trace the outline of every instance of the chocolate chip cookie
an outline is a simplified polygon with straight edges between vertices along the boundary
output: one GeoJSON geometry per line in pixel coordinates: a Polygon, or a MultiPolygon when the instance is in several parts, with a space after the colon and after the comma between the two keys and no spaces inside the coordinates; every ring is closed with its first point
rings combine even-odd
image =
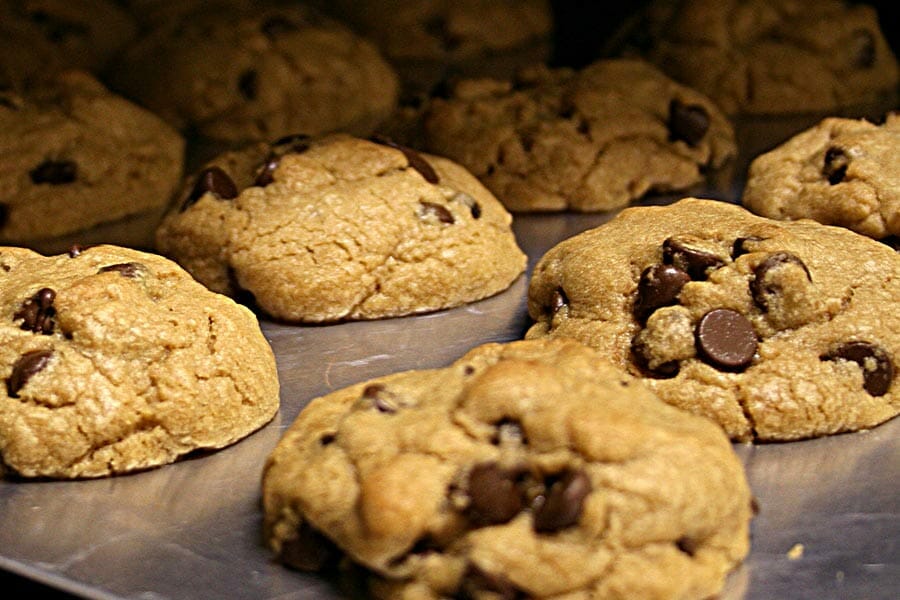
{"type": "Polygon", "coordinates": [[[670,76],[707,94],[727,113],[766,114],[833,111],[839,108],[880,101],[885,94],[895,94],[898,81],[897,62],[880,28],[876,11],[868,5],[832,0],[657,0],[648,6],[643,18],[632,22],[636,47],[670,76]]]}
{"type": "Polygon", "coordinates": [[[0,170],[0,243],[26,245],[33,241],[67,234],[134,215],[156,211],[156,223],[181,181],[184,155],[184,142],[179,134],[154,114],[110,92],[86,72],[70,71],[21,92],[0,91],[0,153],[3,157],[3,166],[0,170]]]}
{"type": "Polygon", "coordinates": [[[810,221],[780,222],[755,216],[738,206],[710,200],[686,199],[668,207],[629,208],[608,223],[558,244],[536,266],[529,290],[529,313],[536,322],[527,333],[527,338],[572,337],[600,350],[602,354],[640,377],[667,403],[716,420],[734,440],[790,440],[872,427],[900,413],[900,386],[896,380],[900,347],[900,256],[889,247],[847,230],[810,221]]]}
{"type": "Polygon", "coordinates": [[[876,239],[900,235],[900,114],[891,114],[881,126],[862,120],[829,118],[792,138],[780,146],[756,158],[751,164],[742,202],[751,211],[770,218],[786,220],[809,218],[825,224],[839,225],[876,239]]]}
{"type": "Polygon", "coordinates": [[[271,419],[278,408],[278,382],[273,355],[251,312],[225,297],[209,292],[171,261],[158,256],[113,246],[98,246],[86,248],[73,247],[68,254],[46,257],[22,248],[0,247],[0,378],[0,457],[7,470],[22,477],[85,478],[117,474],[163,465],[197,449],[219,448],[241,439],[271,419]]]}
{"type": "Polygon", "coordinates": [[[173,211],[164,219],[157,233],[157,246],[213,290],[238,296],[252,295],[257,305],[271,316],[293,322],[328,322],[346,319],[371,319],[437,310],[484,298],[506,289],[525,268],[525,257],[517,246],[510,227],[511,218],[499,202],[464,169],[444,158],[421,154],[387,140],[369,141],[340,134],[316,139],[298,135],[222,155],[191,179],[173,211]]]}
{"type": "Polygon", "coordinates": [[[425,118],[426,147],[460,162],[488,186],[511,211],[602,211],[620,208],[648,193],[681,190],[703,181],[705,171],[721,166],[736,152],[732,125],[704,95],[674,82],[646,62],[635,60],[610,60],[597,62],[581,70],[536,68],[521,73],[515,81],[467,80],[457,83],[449,100],[435,99],[425,118]]]}
{"type": "Polygon", "coordinates": [[[362,566],[373,596],[389,598],[709,598],[722,588],[724,577],[747,554],[751,501],[743,471],[725,436],[713,423],[663,404],[639,382],[603,360],[593,350],[571,340],[540,340],[477,347],[448,368],[400,373],[353,385],[311,402],[294,422],[266,462],[262,485],[266,542],[284,564],[303,570],[318,570],[342,556],[362,566]]]}
{"type": "Polygon", "coordinates": [[[202,8],[160,25],[127,50],[111,71],[112,86],[136,99],[179,128],[189,128],[207,138],[229,142],[272,139],[295,132],[314,134],[339,130],[366,135],[395,108],[398,91],[397,76],[372,45],[343,26],[298,3],[270,1],[263,3],[224,2],[212,10],[202,8]]]}

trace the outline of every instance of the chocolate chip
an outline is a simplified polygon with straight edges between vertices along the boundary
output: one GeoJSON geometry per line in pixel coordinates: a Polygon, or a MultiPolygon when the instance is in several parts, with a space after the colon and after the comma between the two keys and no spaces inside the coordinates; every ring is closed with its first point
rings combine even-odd
{"type": "Polygon", "coordinates": [[[680,364],[678,360],[672,360],[657,365],[651,369],[650,365],[652,357],[650,348],[646,344],[642,342],[640,335],[636,335],[632,340],[631,349],[632,355],[638,366],[650,376],[660,378],[671,378],[676,376],[680,370],[680,364]]]}
{"type": "Polygon", "coordinates": [[[281,562],[291,567],[305,571],[318,571],[322,570],[340,556],[340,551],[333,542],[304,521],[297,530],[296,537],[284,541],[279,555],[281,562]]]}
{"type": "Polygon", "coordinates": [[[749,283],[749,288],[754,302],[764,311],[768,311],[773,297],[783,292],[780,284],[770,279],[769,273],[785,265],[796,265],[803,269],[808,280],[811,281],[811,276],[808,269],[801,259],[795,255],[787,252],[779,252],[769,256],[754,269],[754,277],[749,283]]]}
{"type": "Polygon", "coordinates": [[[468,194],[461,192],[457,192],[451,199],[451,201],[462,203],[470,209],[470,213],[473,219],[478,219],[481,217],[482,211],[478,202],[468,194]]]}
{"type": "Polygon", "coordinates": [[[375,135],[372,139],[373,142],[393,148],[401,151],[407,159],[409,166],[416,170],[428,183],[437,184],[439,181],[439,177],[429,163],[418,153],[414,150],[405,146],[398,144],[383,136],[375,135]]]}
{"type": "Polygon", "coordinates": [[[522,493],[517,481],[521,473],[514,470],[504,469],[495,463],[484,463],[473,466],[469,476],[468,493],[470,503],[468,507],[468,516],[475,524],[486,525],[506,523],[518,514],[523,508],[522,493]]]}
{"type": "Polygon", "coordinates": [[[306,151],[310,148],[310,136],[303,134],[291,134],[280,138],[271,144],[271,149],[263,165],[257,170],[257,174],[254,182],[254,186],[264,187],[274,182],[274,173],[280,164],[282,157],[288,154],[299,154],[306,151]]]}
{"type": "Polygon", "coordinates": [[[533,515],[533,527],[536,532],[554,532],[575,525],[581,516],[584,501],[591,491],[590,479],[583,470],[577,471],[568,471],[549,485],[545,493],[536,497],[532,505],[533,515]]]}
{"type": "Polygon", "coordinates": [[[454,600],[475,600],[485,597],[486,592],[490,594],[490,598],[500,600],[517,600],[528,597],[502,575],[487,572],[470,563],[462,577],[457,592],[453,595],[454,600]]]}
{"type": "Polygon", "coordinates": [[[260,187],[265,187],[274,182],[274,173],[280,164],[281,156],[269,155],[263,165],[259,169],[253,185],[260,187]]]}
{"type": "Polygon", "coordinates": [[[259,84],[257,71],[253,69],[249,69],[243,72],[242,72],[237,81],[237,88],[242,96],[247,100],[253,100],[257,97],[258,93],[259,84]]]}
{"type": "Polygon", "coordinates": [[[850,44],[849,54],[851,58],[851,64],[858,69],[868,69],[874,66],[876,61],[876,50],[875,39],[869,31],[864,29],[858,29],[853,32],[850,44]]]}
{"type": "Polygon", "coordinates": [[[691,557],[695,555],[696,551],[699,547],[699,543],[691,538],[685,536],[678,539],[675,543],[677,548],[682,552],[691,557]]]}
{"type": "Polygon", "coordinates": [[[48,159],[30,171],[29,175],[33,183],[40,184],[60,185],[74,182],[77,177],[77,166],[75,162],[66,160],[52,160],[48,159]]]}
{"type": "Polygon", "coordinates": [[[698,324],[696,331],[696,340],[698,348],[706,361],[716,367],[731,370],[743,369],[751,363],[757,348],[757,338],[752,325],[747,318],[735,311],[728,309],[714,309],[703,316],[698,324]]]}
{"type": "Polygon", "coordinates": [[[825,360],[846,360],[855,362],[862,368],[864,383],[864,388],[871,396],[881,396],[887,393],[891,386],[894,376],[894,367],[890,355],[881,347],[872,343],[860,341],[854,341],[843,344],[821,357],[825,360]]]}
{"type": "Polygon", "coordinates": [[[398,403],[387,392],[384,384],[371,384],[364,388],[362,394],[362,398],[370,402],[379,412],[391,414],[398,410],[398,403]]]}
{"type": "Polygon", "coordinates": [[[82,254],[86,250],[92,246],[89,245],[73,244],[68,251],[68,256],[71,258],[75,258],[82,254]]]}
{"type": "Polygon", "coordinates": [[[564,290],[558,287],[551,296],[550,300],[549,311],[551,315],[554,315],[569,304],[568,298],[564,290]]]}
{"type": "Polygon", "coordinates": [[[710,121],[709,115],[703,107],[695,104],[687,105],[676,99],[672,99],[669,106],[668,128],[672,139],[685,141],[689,146],[695,146],[700,143],[709,129],[710,121]]]}
{"type": "Polygon", "coordinates": [[[753,236],[749,236],[747,237],[740,237],[736,238],[733,244],[731,253],[732,259],[736,259],[740,256],[747,254],[752,251],[747,248],[747,244],[752,242],[754,243],[763,241],[764,238],[753,236]]]}
{"type": "Polygon", "coordinates": [[[446,224],[452,224],[456,222],[451,212],[445,207],[436,203],[425,201],[419,201],[419,209],[417,213],[421,219],[436,219],[440,222],[446,224]]]}
{"type": "Polygon", "coordinates": [[[332,433],[326,433],[320,437],[319,441],[321,446],[327,446],[331,444],[336,440],[336,436],[332,433]]]}
{"type": "Polygon", "coordinates": [[[54,327],[54,318],[57,312],[53,306],[56,294],[52,288],[42,288],[31,298],[25,301],[19,311],[14,314],[14,319],[22,319],[21,329],[47,335],[52,334],[54,327]]]}
{"type": "Polygon", "coordinates": [[[109,272],[118,272],[122,277],[131,278],[136,278],[140,273],[146,269],[141,263],[133,262],[129,262],[127,263],[122,263],[109,265],[102,267],[98,270],[98,273],[109,272]]]}
{"type": "Polygon", "coordinates": [[[633,314],[638,321],[643,323],[658,308],[675,304],[684,285],[691,281],[691,277],[683,270],[672,265],[658,264],[645,268],[640,277],[633,309],[633,314]]]}
{"type": "Polygon", "coordinates": [[[260,26],[260,31],[267,37],[271,39],[277,38],[286,33],[298,31],[299,27],[292,21],[281,15],[275,15],[264,20],[260,26]]]}
{"type": "Polygon", "coordinates": [[[31,377],[45,368],[53,354],[53,350],[35,350],[24,353],[14,364],[11,375],[7,380],[7,387],[8,395],[14,398],[18,397],[18,393],[31,377]]]}
{"type": "Polygon", "coordinates": [[[829,147],[824,156],[824,163],[822,173],[831,185],[836,185],[844,180],[849,164],[849,158],[842,149],[835,147],[829,147]]]}
{"type": "Polygon", "coordinates": [[[216,166],[212,166],[205,169],[198,174],[194,187],[191,193],[185,201],[181,208],[182,212],[198,201],[201,197],[207,193],[211,193],[215,197],[219,199],[226,200],[235,198],[238,194],[237,188],[234,182],[225,171],[216,166]]]}
{"type": "Polygon", "coordinates": [[[705,280],[708,275],[708,271],[716,269],[724,265],[725,261],[716,255],[701,249],[693,247],[688,242],[674,238],[667,238],[663,244],[663,259],[665,264],[673,265],[688,274],[692,280],[705,280]]]}

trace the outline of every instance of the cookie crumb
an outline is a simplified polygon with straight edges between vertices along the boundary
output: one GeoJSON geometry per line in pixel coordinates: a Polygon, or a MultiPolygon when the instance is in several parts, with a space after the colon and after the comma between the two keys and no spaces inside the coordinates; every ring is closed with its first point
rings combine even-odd
{"type": "Polygon", "coordinates": [[[789,560],[798,560],[802,558],[804,553],[804,545],[800,543],[795,543],[791,548],[786,554],[789,560]]]}

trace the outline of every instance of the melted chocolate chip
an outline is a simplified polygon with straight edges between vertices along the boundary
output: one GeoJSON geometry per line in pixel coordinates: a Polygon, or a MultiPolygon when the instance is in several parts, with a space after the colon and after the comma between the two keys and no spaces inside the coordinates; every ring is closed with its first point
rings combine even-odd
{"type": "Polygon", "coordinates": [[[491,593],[491,597],[500,600],[516,600],[527,597],[511,583],[511,582],[501,575],[487,572],[470,563],[461,579],[458,590],[454,595],[454,600],[473,600],[483,597],[485,592],[491,593]]]}
{"type": "Polygon", "coordinates": [[[584,471],[567,471],[551,484],[545,494],[540,495],[535,498],[532,506],[533,512],[533,527],[536,532],[554,532],[575,525],[580,518],[584,501],[591,491],[590,480],[584,471]]]}
{"type": "Polygon", "coordinates": [[[336,559],[340,553],[337,547],[333,542],[305,522],[298,528],[296,537],[283,542],[279,558],[286,565],[304,571],[319,571],[323,569],[336,559]]]}
{"type": "Polygon", "coordinates": [[[843,150],[837,147],[829,147],[824,156],[824,163],[822,173],[831,185],[836,185],[844,180],[849,164],[849,158],[843,150]]]}
{"type": "Polygon", "coordinates": [[[874,67],[876,60],[876,48],[875,39],[869,31],[864,29],[858,29],[853,32],[849,51],[852,66],[859,69],[868,69],[874,67]]]}
{"type": "Polygon", "coordinates": [[[764,238],[753,236],[749,236],[747,237],[740,237],[736,238],[733,244],[731,253],[732,259],[736,259],[740,256],[747,254],[751,252],[747,247],[748,242],[761,242],[764,238]]]}
{"type": "Polygon", "coordinates": [[[417,171],[428,183],[437,184],[439,181],[439,177],[430,164],[418,153],[414,150],[405,146],[398,144],[387,138],[382,136],[373,136],[372,141],[398,150],[402,152],[406,158],[410,167],[417,171]]]}
{"type": "Polygon", "coordinates": [[[483,463],[473,467],[469,475],[468,494],[470,501],[468,512],[469,519],[480,525],[486,525],[506,523],[518,514],[523,508],[522,492],[517,480],[521,473],[517,471],[504,469],[495,463],[483,463]]]}
{"type": "Polygon", "coordinates": [[[659,308],[676,304],[679,295],[684,285],[691,281],[691,277],[684,271],[676,266],[656,264],[646,268],[642,273],[638,284],[636,297],[633,308],[633,314],[638,321],[644,323],[653,312],[659,308]]]}
{"type": "Polygon", "coordinates": [[[134,262],[128,262],[109,265],[102,267],[98,270],[98,273],[111,272],[118,272],[122,277],[131,278],[136,278],[146,267],[140,263],[134,262]]]}
{"type": "Polygon", "coordinates": [[[725,264],[724,260],[714,254],[698,248],[691,247],[687,242],[673,238],[667,238],[663,244],[663,259],[665,264],[673,265],[688,274],[692,280],[706,280],[709,270],[717,269],[725,264]]]}
{"type": "Polygon", "coordinates": [[[452,224],[456,222],[451,212],[445,207],[436,203],[425,201],[419,201],[420,206],[418,213],[419,217],[423,219],[433,218],[444,224],[452,224]]]}
{"type": "Polygon", "coordinates": [[[687,105],[674,98],[669,104],[669,115],[667,125],[670,132],[670,137],[674,140],[681,140],[692,146],[699,144],[709,129],[710,121],[709,114],[701,105],[687,105]]]}
{"type": "Polygon", "coordinates": [[[7,380],[7,387],[8,395],[14,398],[18,397],[18,393],[31,377],[45,368],[53,354],[53,350],[35,350],[24,353],[14,364],[11,375],[7,380]]]}
{"type": "Polygon", "coordinates": [[[237,197],[238,191],[234,182],[228,174],[219,167],[213,166],[205,169],[198,174],[194,187],[191,193],[185,201],[181,208],[182,212],[194,204],[206,193],[210,193],[218,199],[227,200],[237,197]]]}
{"type": "Polygon", "coordinates": [[[801,259],[795,255],[787,252],[779,252],[769,256],[754,269],[754,277],[749,283],[749,288],[754,302],[764,311],[768,311],[771,304],[771,298],[784,292],[779,284],[770,280],[769,273],[785,265],[797,265],[803,269],[809,281],[811,281],[811,276],[808,269],[801,259]]]}
{"type": "Polygon", "coordinates": [[[75,162],[66,160],[52,160],[48,159],[33,169],[29,173],[32,183],[39,184],[60,185],[72,183],[77,179],[77,166],[75,162]]]}
{"type": "Polygon", "coordinates": [[[265,187],[274,182],[274,173],[280,164],[281,157],[270,154],[263,165],[259,169],[253,185],[260,187],[265,187]]]}
{"type": "Polygon", "coordinates": [[[864,388],[871,396],[881,396],[887,393],[891,386],[895,370],[890,355],[880,346],[868,342],[854,341],[843,344],[821,357],[825,360],[846,360],[855,362],[862,368],[864,383],[864,388]]]}
{"type": "Polygon", "coordinates": [[[712,366],[728,370],[741,370],[751,363],[757,348],[757,338],[752,325],[747,318],[735,311],[728,309],[714,309],[703,316],[697,326],[696,333],[696,342],[702,357],[712,366]]]}
{"type": "Polygon", "coordinates": [[[52,288],[42,288],[31,298],[25,301],[19,311],[14,314],[14,319],[22,319],[21,329],[47,335],[51,334],[54,330],[56,310],[53,306],[56,294],[52,288]]]}

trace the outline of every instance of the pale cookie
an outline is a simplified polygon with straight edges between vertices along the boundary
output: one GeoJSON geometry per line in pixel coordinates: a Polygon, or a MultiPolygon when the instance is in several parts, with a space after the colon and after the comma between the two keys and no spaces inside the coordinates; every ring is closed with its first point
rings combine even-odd
{"type": "Polygon", "coordinates": [[[745,207],[760,215],[781,220],[812,219],[824,224],[839,225],[876,239],[900,235],[900,114],[888,116],[885,123],[879,126],[864,120],[828,118],[812,128],[797,135],[773,150],[759,156],[751,163],[742,201],[745,207]]]}
{"type": "Polygon", "coordinates": [[[74,247],[68,254],[46,257],[22,248],[0,247],[0,379],[0,456],[8,469],[22,477],[84,478],[123,473],[167,464],[194,450],[219,448],[238,441],[270,420],[278,409],[279,388],[273,355],[251,312],[223,296],[207,291],[174,263],[158,256],[113,246],[98,246],[85,249],[74,247]]]}
{"type": "Polygon", "coordinates": [[[897,61],[880,28],[876,11],[870,6],[833,0],[657,0],[649,5],[644,19],[632,23],[643,54],[671,76],[707,94],[727,113],[766,114],[831,111],[837,108],[877,102],[885,95],[896,94],[898,79],[897,61]]]}
{"type": "Polygon", "coordinates": [[[524,270],[526,258],[517,246],[510,226],[511,218],[499,202],[464,169],[447,159],[417,153],[389,142],[379,143],[341,135],[317,139],[295,136],[220,156],[190,181],[176,206],[157,231],[157,246],[214,291],[236,295],[243,291],[251,293],[259,307],[274,317],[294,322],[327,322],[345,319],[371,319],[437,310],[485,298],[506,289],[524,270]]]}
{"type": "Polygon", "coordinates": [[[736,153],[733,131],[725,117],[706,97],[671,80],[649,64],[635,60],[598,61],[581,70],[535,68],[523,73],[515,81],[471,80],[459,82],[449,100],[434,99],[425,120],[426,147],[460,162],[490,188],[508,209],[515,211],[602,211],[620,208],[650,192],[683,190],[704,180],[704,171],[721,166],[736,153]]]}
{"type": "Polygon", "coordinates": [[[179,134],[154,114],[108,91],[87,72],[69,71],[21,93],[0,92],[0,154],[4,157],[0,175],[0,242],[22,244],[32,240],[58,236],[156,209],[158,218],[181,182],[185,144],[179,134]]]}
{"type": "Polygon", "coordinates": [[[266,543],[286,565],[316,571],[342,555],[365,569],[373,596],[394,599],[482,598],[708,598],[721,590],[725,575],[747,555],[751,500],[742,467],[724,435],[713,423],[665,405],[642,385],[581,344],[563,339],[481,345],[446,369],[403,372],[354,385],[313,401],[305,408],[267,460],[262,483],[266,543]]]}
{"type": "Polygon", "coordinates": [[[529,291],[529,312],[535,322],[526,337],[572,337],[590,345],[630,372],[643,376],[650,387],[667,403],[716,420],[734,440],[790,440],[873,427],[900,412],[900,388],[896,380],[900,341],[900,255],[886,246],[842,228],[821,225],[812,221],[780,222],[758,217],[737,206],[717,201],[686,199],[671,206],[628,209],[608,223],[563,242],[549,251],[536,265],[529,291]]]}
{"type": "Polygon", "coordinates": [[[398,92],[397,76],[372,44],[302,4],[270,1],[265,3],[220,2],[213,9],[201,8],[158,26],[126,51],[111,72],[113,87],[138,100],[178,128],[189,128],[207,138],[224,141],[265,140],[296,132],[311,134],[340,130],[366,135],[395,108],[398,92]]]}

